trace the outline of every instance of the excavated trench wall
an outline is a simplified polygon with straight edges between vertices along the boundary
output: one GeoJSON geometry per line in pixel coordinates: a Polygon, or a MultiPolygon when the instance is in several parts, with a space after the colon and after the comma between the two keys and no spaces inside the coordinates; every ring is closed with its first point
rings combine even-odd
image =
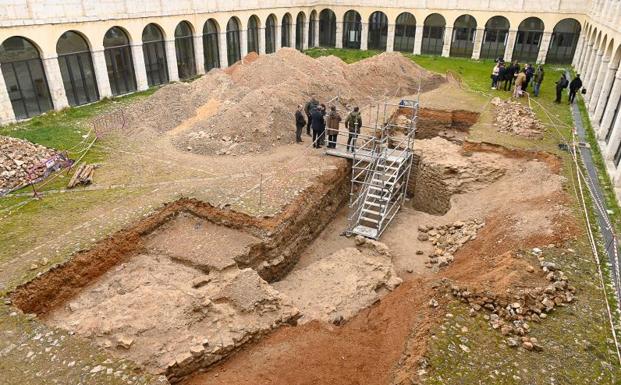
{"type": "Polygon", "coordinates": [[[417,210],[436,215],[443,215],[447,213],[451,206],[450,200],[452,195],[449,187],[444,180],[446,170],[431,164],[426,163],[419,152],[415,152],[408,187],[408,193],[411,198],[411,204],[417,210]]]}
{"type": "MultiPolygon", "coordinates": [[[[271,282],[285,275],[297,262],[301,253],[320,233],[333,218],[348,198],[350,169],[343,161],[342,166],[321,176],[312,186],[285,207],[283,211],[274,217],[258,218],[229,210],[214,207],[207,203],[192,199],[183,199],[167,204],[152,215],[98,243],[89,250],[79,252],[66,262],[52,267],[49,271],[20,286],[10,294],[13,304],[24,312],[45,316],[54,309],[67,303],[79,294],[89,285],[116,266],[128,262],[132,257],[144,252],[147,236],[182,213],[189,213],[212,223],[248,233],[262,241],[248,247],[246,251],[234,259],[239,269],[252,268],[266,281],[271,282]]],[[[201,368],[207,367],[217,362],[212,360],[186,360],[166,369],[166,375],[173,383],[201,368]]],[[[244,344],[260,336],[256,335],[236,342],[230,349],[223,350],[227,355],[218,355],[218,360],[230,355],[244,344]]]]}
{"type": "Polygon", "coordinates": [[[465,110],[445,110],[426,108],[420,108],[418,114],[416,133],[416,139],[426,139],[439,136],[443,130],[454,130],[468,133],[470,127],[478,121],[479,113],[465,110]]]}

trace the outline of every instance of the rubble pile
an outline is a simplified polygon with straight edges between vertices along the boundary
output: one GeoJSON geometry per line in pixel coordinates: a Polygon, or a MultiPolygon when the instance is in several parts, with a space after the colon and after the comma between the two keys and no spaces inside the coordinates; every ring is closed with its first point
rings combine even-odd
{"type": "MultiPolygon", "coordinates": [[[[569,285],[567,277],[553,262],[545,261],[541,255],[541,250],[536,248],[533,252],[539,257],[541,270],[546,274],[546,278],[549,283],[547,286],[515,290],[509,290],[504,294],[497,294],[487,291],[478,291],[455,285],[450,286],[452,295],[463,302],[470,305],[470,313],[473,317],[478,311],[487,310],[492,314],[484,316],[492,328],[500,331],[502,335],[506,337],[507,344],[512,347],[522,346],[525,350],[543,350],[537,339],[527,336],[530,330],[529,322],[541,322],[556,307],[563,306],[574,301],[576,288],[569,285]]],[[[529,266],[528,271],[533,274],[536,268],[529,266]]]]}
{"type": "Polygon", "coordinates": [[[476,235],[479,229],[483,227],[485,223],[476,219],[465,221],[457,221],[451,224],[436,226],[422,225],[418,227],[418,240],[424,242],[429,241],[436,249],[428,255],[429,260],[424,263],[429,269],[435,266],[444,267],[454,261],[454,253],[468,241],[476,239],[476,235]]]}
{"type": "Polygon", "coordinates": [[[545,128],[535,115],[531,108],[519,102],[511,100],[503,100],[495,96],[491,102],[495,107],[495,117],[494,124],[499,132],[505,132],[521,136],[532,138],[541,138],[545,128]]]}
{"type": "Polygon", "coordinates": [[[44,176],[46,169],[44,162],[56,154],[56,151],[30,142],[26,140],[4,136],[0,136],[0,195],[3,195],[17,188],[27,185],[31,177],[34,179],[44,176]]]}

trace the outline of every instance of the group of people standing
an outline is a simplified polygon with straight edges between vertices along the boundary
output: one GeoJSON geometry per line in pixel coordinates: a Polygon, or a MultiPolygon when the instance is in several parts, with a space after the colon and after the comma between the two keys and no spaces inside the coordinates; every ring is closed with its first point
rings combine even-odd
{"type": "MultiPolygon", "coordinates": [[[[303,106],[299,104],[295,114],[296,128],[296,143],[302,143],[302,132],[305,125],[307,135],[312,136],[313,144],[313,148],[321,148],[325,143],[326,135],[327,137],[327,148],[336,148],[339,129],[342,118],[336,107],[332,104],[328,113],[325,104],[320,104],[314,96],[303,106]]],[[[347,144],[347,150],[354,152],[356,138],[360,132],[362,124],[362,118],[358,107],[354,107],[345,120],[345,126],[348,130],[349,134],[347,144]]]]}
{"type": "Polygon", "coordinates": [[[497,59],[491,75],[492,82],[491,89],[497,90],[511,91],[513,87],[513,97],[521,97],[527,90],[529,85],[532,84],[534,96],[538,97],[545,73],[542,65],[538,65],[536,69],[528,63],[521,67],[517,60],[510,63],[505,63],[501,58],[497,59]]]}
{"type": "MultiPolygon", "coordinates": [[[[530,64],[526,63],[522,69],[517,60],[506,64],[502,58],[498,58],[490,76],[492,80],[491,89],[496,90],[513,91],[513,97],[521,97],[524,93],[528,91],[528,86],[532,84],[534,97],[538,97],[540,93],[541,87],[545,74],[543,65],[538,65],[536,69],[530,64]]],[[[582,87],[582,82],[578,74],[570,83],[567,79],[565,73],[562,73],[560,78],[556,83],[555,91],[556,91],[555,103],[561,103],[563,90],[569,87],[569,104],[573,103],[576,95],[582,87]]]]}

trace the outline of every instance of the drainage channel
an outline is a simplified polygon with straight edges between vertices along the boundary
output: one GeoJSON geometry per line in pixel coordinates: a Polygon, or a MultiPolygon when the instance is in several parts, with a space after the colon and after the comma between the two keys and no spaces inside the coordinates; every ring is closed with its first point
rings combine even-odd
{"type": "MultiPolygon", "coordinates": [[[[621,294],[620,275],[618,259],[618,243],[616,235],[610,221],[607,210],[605,206],[605,200],[603,190],[599,180],[598,172],[594,164],[590,146],[576,146],[579,150],[587,175],[586,181],[588,185],[591,196],[595,204],[595,212],[599,228],[602,235],[606,252],[611,268],[612,279],[614,284],[618,303],[621,302],[621,294]]],[[[578,137],[581,143],[586,141],[586,132],[582,122],[582,116],[578,106],[575,102],[571,106],[572,114],[578,137]]],[[[570,72],[566,71],[567,78],[571,78],[570,72]]]]}

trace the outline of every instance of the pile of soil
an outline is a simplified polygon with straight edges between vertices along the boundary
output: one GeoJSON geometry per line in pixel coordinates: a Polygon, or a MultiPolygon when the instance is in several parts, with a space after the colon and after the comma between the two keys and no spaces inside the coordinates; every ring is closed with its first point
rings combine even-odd
{"type": "Polygon", "coordinates": [[[191,83],[173,84],[162,88],[147,100],[135,105],[129,115],[129,126],[132,131],[148,131],[163,132],[172,130],[188,120],[182,130],[175,130],[174,143],[182,150],[206,155],[221,154],[242,154],[265,151],[276,144],[293,143],[294,113],[298,104],[304,104],[313,94],[322,104],[339,95],[338,107],[354,105],[363,106],[382,98],[414,94],[420,86],[423,90],[433,88],[445,81],[443,77],[428,72],[398,53],[386,53],[349,65],[334,57],[314,59],[295,50],[284,48],[275,54],[258,56],[251,54],[240,63],[226,70],[213,70],[201,78],[191,83]],[[201,107],[216,101],[217,110],[200,119],[201,107]]]}
{"type": "Polygon", "coordinates": [[[531,108],[521,103],[511,100],[504,101],[497,97],[494,97],[491,102],[495,107],[495,120],[494,124],[499,132],[505,132],[530,138],[542,138],[545,127],[535,115],[531,108]]]}
{"type": "Polygon", "coordinates": [[[32,143],[26,140],[4,136],[0,136],[0,195],[3,195],[15,189],[28,184],[31,177],[36,180],[45,174],[46,168],[44,162],[56,154],[55,150],[32,143]]]}

